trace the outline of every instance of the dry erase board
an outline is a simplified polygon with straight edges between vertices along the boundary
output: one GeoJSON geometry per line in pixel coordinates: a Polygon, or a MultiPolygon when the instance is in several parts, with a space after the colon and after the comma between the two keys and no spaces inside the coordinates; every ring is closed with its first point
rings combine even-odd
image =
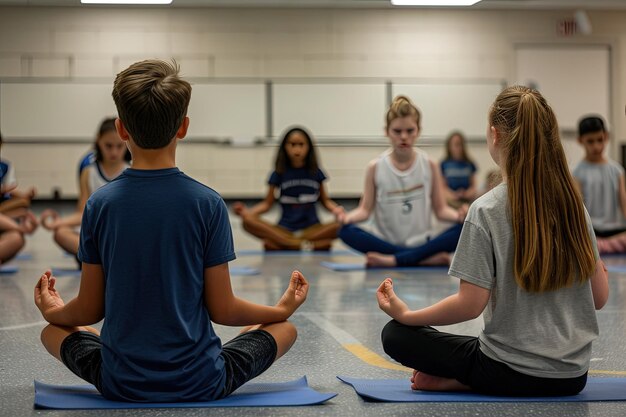
{"type": "MultiPolygon", "coordinates": [[[[94,137],[99,123],[103,118],[116,115],[116,109],[111,94],[113,81],[88,83],[74,82],[1,82],[0,87],[0,125],[3,135],[17,140],[24,138],[41,140],[52,139],[82,139],[94,137]]],[[[263,82],[234,84],[222,83],[209,84],[192,83],[192,97],[188,114],[191,120],[188,137],[247,137],[251,138],[265,135],[265,86],[263,82]]]]}
{"type": "Polygon", "coordinates": [[[272,128],[276,136],[287,127],[294,124],[306,126],[315,137],[328,137],[342,139],[366,140],[373,138],[380,139],[384,134],[384,115],[387,107],[384,83],[361,84],[346,82],[328,83],[274,83],[272,97],[273,101],[272,128]]]}
{"type": "Polygon", "coordinates": [[[35,138],[39,140],[52,139],[81,139],[94,137],[102,119],[116,115],[116,110],[111,94],[113,81],[106,83],[85,83],[57,82],[51,83],[35,82],[31,83],[9,82],[1,82],[0,87],[0,124],[3,136],[9,137],[13,139],[26,138],[35,138]]]}
{"type": "Polygon", "coordinates": [[[601,114],[607,121],[610,115],[610,50],[607,46],[599,45],[595,46],[573,45],[529,45],[516,48],[516,79],[518,83],[536,88],[544,95],[554,110],[561,129],[571,131],[577,130],[577,123],[580,117],[589,113],[601,114]]]}
{"type": "Polygon", "coordinates": [[[480,81],[463,83],[443,83],[435,81],[428,83],[402,83],[392,84],[392,96],[405,95],[409,97],[420,110],[422,115],[421,125],[422,129],[421,136],[425,138],[443,139],[453,130],[460,130],[470,137],[485,137],[488,111],[495,98],[501,91],[504,85],[504,81],[494,80],[481,82],[480,81]]]}
{"type": "Polygon", "coordinates": [[[192,83],[192,96],[188,114],[190,121],[188,134],[189,138],[200,137],[225,137],[237,139],[252,139],[258,137],[264,137],[266,133],[266,111],[265,84],[260,82],[245,84],[220,83],[210,84],[192,83]]]}

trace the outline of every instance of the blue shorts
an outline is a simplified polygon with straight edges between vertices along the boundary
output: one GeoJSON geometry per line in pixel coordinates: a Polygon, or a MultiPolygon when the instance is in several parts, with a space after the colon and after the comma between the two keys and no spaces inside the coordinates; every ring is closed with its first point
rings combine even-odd
{"type": "MultiPolygon", "coordinates": [[[[239,335],[223,345],[221,354],[225,363],[226,381],[221,397],[226,397],[246,382],[261,374],[269,368],[275,360],[277,352],[277,345],[275,339],[267,332],[263,330],[253,330],[239,335]]],[[[94,385],[101,393],[101,365],[102,361],[101,354],[102,344],[99,336],[87,331],[80,331],[71,334],[62,342],[60,352],[62,361],[75,375],[94,385]]]]}

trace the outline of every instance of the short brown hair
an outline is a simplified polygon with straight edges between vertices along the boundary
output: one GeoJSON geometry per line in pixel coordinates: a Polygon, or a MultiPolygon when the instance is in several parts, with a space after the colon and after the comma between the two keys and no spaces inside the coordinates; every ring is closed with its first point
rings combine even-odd
{"type": "Polygon", "coordinates": [[[170,63],[159,60],[147,60],[135,63],[117,75],[114,84],[112,95],[116,105],[119,117],[137,146],[146,149],[158,149],[167,146],[175,136],[186,115],[191,95],[191,85],[186,81],[178,77],[179,68],[175,61],[170,63]]]}

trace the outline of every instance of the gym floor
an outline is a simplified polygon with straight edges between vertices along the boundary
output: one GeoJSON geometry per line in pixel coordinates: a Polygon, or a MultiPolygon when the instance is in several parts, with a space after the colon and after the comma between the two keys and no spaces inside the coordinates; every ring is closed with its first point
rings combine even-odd
{"type": "MultiPolygon", "coordinates": [[[[33,380],[56,384],[79,384],[84,383],[47,353],[39,341],[39,333],[45,324],[33,302],[33,289],[40,274],[47,268],[75,268],[75,260],[65,255],[53,242],[50,233],[41,227],[30,237],[21,258],[11,261],[20,269],[14,274],[0,274],[0,416],[140,416],[246,416],[253,413],[259,416],[329,415],[392,416],[620,416],[626,415],[626,402],[580,403],[367,403],[360,399],[351,388],[334,377],[341,375],[368,378],[408,378],[411,374],[398,368],[382,351],[379,333],[389,318],[377,308],[375,290],[385,276],[393,277],[398,293],[414,308],[426,306],[456,291],[459,280],[448,277],[445,270],[388,272],[374,271],[334,272],[319,265],[323,261],[356,263],[363,259],[347,252],[345,247],[338,241],[330,254],[302,253],[262,256],[260,243],[243,231],[237,217],[230,214],[238,257],[230,266],[259,268],[259,275],[231,277],[236,295],[258,303],[273,304],[279,299],[293,269],[299,269],[308,278],[311,287],[307,301],[291,319],[300,333],[293,349],[256,380],[274,382],[292,380],[306,374],[310,386],[319,391],[340,393],[337,397],[320,406],[277,408],[163,409],[54,411],[33,409],[33,380]]],[[[609,277],[611,294],[607,305],[598,314],[601,336],[594,344],[590,375],[597,377],[626,376],[626,347],[624,343],[626,307],[626,273],[611,273],[609,277]]],[[[66,301],[78,292],[80,277],[75,275],[59,277],[57,287],[66,301]]],[[[480,331],[483,321],[479,319],[445,328],[446,331],[475,335],[480,331]]],[[[236,336],[240,329],[215,326],[224,341],[236,336]]],[[[626,265],[626,256],[606,257],[607,264],[626,265]]],[[[52,206],[66,214],[72,211],[74,205],[53,202],[52,206]]],[[[38,202],[33,209],[37,215],[45,206],[38,202]]]]}

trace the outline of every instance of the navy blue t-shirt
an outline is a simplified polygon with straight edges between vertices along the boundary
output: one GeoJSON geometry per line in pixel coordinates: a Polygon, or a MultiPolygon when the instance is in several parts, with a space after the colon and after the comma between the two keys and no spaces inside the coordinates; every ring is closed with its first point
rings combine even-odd
{"type": "Polygon", "coordinates": [[[213,328],[204,301],[204,269],[235,259],[232,235],[226,207],[218,193],[185,175],[176,168],[157,170],[138,170],[129,168],[113,181],[93,193],[86,204],[81,227],[79,258],[83,262],[102,265],[105,279],[105,318],[101,333],[102,344],[102,394],[108,399],[153,402],[213,400],[221,394],[225,381],[224,363],[221,355],[221,343],[213,328]]]}
{"type": "Polygon", "coordinates": [[[454,190],[463,189],[468,189],[470,186],[470,176],[476,172],[476,168],[474,164],[468,161],[448,159],[441,162],[441,167],[442,173],[450,189],[454,190]]]}
{"type": "MultiPolygon", "coordinates": [[[[13,185],[11,184],[2,184],[5,182],[5,178],[8,178],[9,171],[10,167],[9,163],[6,161],[0,161],[0,186],[5,185],[13,185]]],[[[0,193],[0,202],[3,201],[7,200],[11,197],[9,193],[5,193],[5,194],[0,193]]]]}
{"type": "Polygon", "coordinates": [[[300,230],[315,224],[320,223],[316,209],[316,203],[319,199],[320,191],[320,185],[327,178],[319,168],[314,175],[307,168],[288,168],[285,173],[281,175],[274,171],[269,178],[268,183],[277,187],[280,191],[280,195],[279,199],[282,210],[282,214],[279,223],[279,225],[293,231],[300,230]]]}

